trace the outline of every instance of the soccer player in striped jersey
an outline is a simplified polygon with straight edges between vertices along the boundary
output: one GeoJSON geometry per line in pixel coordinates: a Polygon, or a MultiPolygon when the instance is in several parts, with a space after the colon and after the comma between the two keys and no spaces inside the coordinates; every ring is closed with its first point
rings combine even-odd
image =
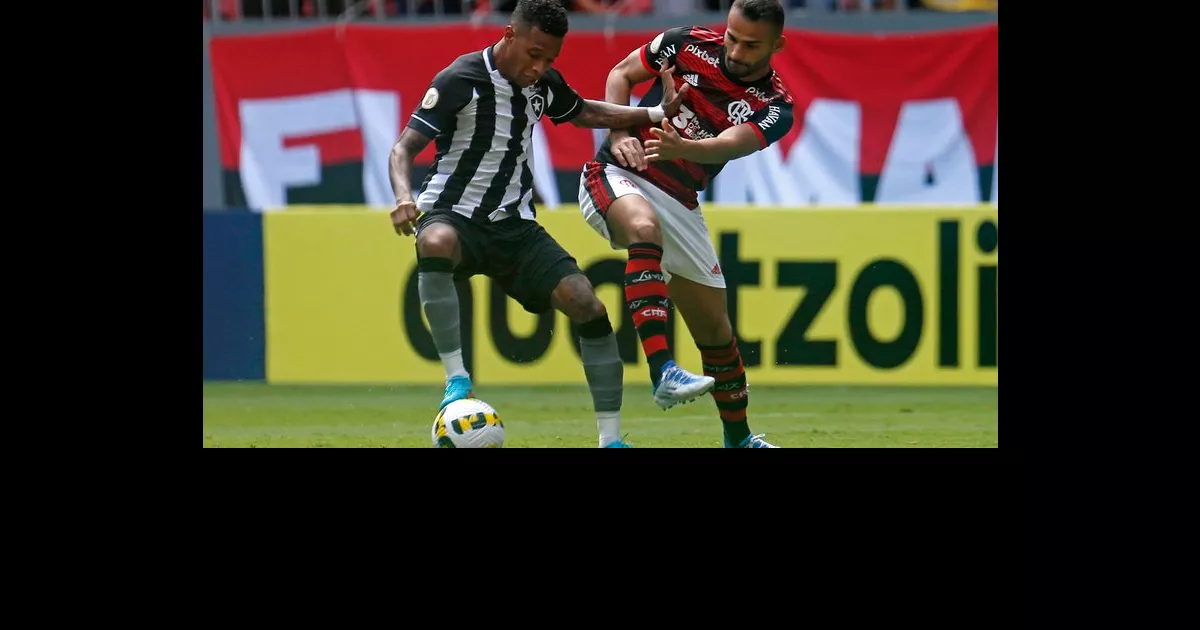
{"type": "MultiPolygon", "coordinates": [[[[579,200],[585,220],[616,249],[628,250],[624,292],[656,385],[668,378],[675,364],[665,337],[668,304],[676,306],[700,351],[704,374],[716,380],[712,393],[722,422],[724,446],[735,448],[775,448],[760,436],[751,434],[747,420],[748,390],[744,368],[728,314],[724,278],[697,197],[729,161],[757,152],[782,138],[793,125],[792,95],[771,67],[771,56],[784,48],[784,10],[777,0],[734,0],[723,33],[696,26],[669,29],[631,53],[611,70],[606,81],[606,101],[629,104],[633,85],[656,80],[638,106],[654,106],[678,85],[691,87],[678,114],[658,124],[644,123],[612,132],[580,176],[579,200]]],[[[656,400],[664,409],[672,402],[656,395],[656,400]]]]}
{"type": "MultiPolygon", "coordinates": [[[[561,50],[568,27],[568,14],[557,0],[520,0],[499,42],[483,50],[465,54],[438,73],[392,149],[388,166],[396,201],[391,217],[396,234],[416,235],[419,295],[448,379],[441,406],[473,395],[473,386],[462,359],[458,301],[453,279],[483,274],[492,278],[530,313],[543,313],[554,307],[578,326],[584,374],[592,395],[601,447],[629,447],[619,436],[624,368],[608,313],[576,261],[535,221],[530,154],[533,125],[543,118],[587,128],[622,128],[657,123],[677,113],[686,89],[666,91],[661,106],[643,108],[582,99],[551,66],[561,50]],[[436,157],[415,198],[411,186],[411,161],[432,141],[436,142],[436,157]]],[[[713,387],[713,378],[680,373],[673,395],[679,402],[698,397],[713,387]]]]}

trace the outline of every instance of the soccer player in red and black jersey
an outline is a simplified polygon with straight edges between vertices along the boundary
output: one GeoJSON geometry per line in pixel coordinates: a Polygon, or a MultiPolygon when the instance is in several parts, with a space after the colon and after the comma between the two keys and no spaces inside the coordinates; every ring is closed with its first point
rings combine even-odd
{"type": "Polygon", "coordinates": [[[690,85],[678,114],[657,124],[612,131],[593,161],[586,164],[581,176],[579,198],[582,212],[588,223],[617,249],[628,249],[624,294],[649,363],[657,403],[664,409],[672,406],[670,392],[682,385],[673,381],[691,376],[676,365],[664,337],[669,299],[679,311],[701,353],[705,380],[714,379],[711,389],[723,427],[724,446],[732,448],[774,448],[759,435],[751,434],[747,421],[748,391],[744,369],[727,311],[725,282],[696,194],[706,188],[727,162],[763,149],[784,136],[793,125],[792,96],[770,64],[773,55],[784,48],[784,10],[777,0],[734,0],[723,33],[696,26],[669,29],[619,62],[608,74],[605,99],[611,103],[628,104],[634,84],[656,80],[638,106],[656,106],[663,94],[663,80],[671,80],[675,86],[690,85]]]}

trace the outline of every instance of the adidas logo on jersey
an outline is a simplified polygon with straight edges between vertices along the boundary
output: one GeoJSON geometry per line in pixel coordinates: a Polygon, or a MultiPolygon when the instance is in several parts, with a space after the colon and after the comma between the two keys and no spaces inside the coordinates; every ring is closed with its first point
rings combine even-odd
{"type": "Polygon", "coordinates": [[[698,87],[699,75],[694,73],[683,75],[683,79],[694,87],[698,87]]]}

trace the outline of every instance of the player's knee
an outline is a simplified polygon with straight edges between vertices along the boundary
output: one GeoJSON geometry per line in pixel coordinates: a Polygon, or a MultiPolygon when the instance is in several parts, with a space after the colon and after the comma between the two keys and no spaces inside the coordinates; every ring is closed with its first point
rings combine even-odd
{"type": "Polygon", "coordinates": [[[601,301],[593,295],[589,298],[585,296],[578,300],[572,300],[566,312],[569,319],[576,324],[582,324],[599,320],[608,321],[607,309],[601,301]]]}
{"type": "Polygon", "coordinates": [[[417,239],[417,246],[419,254],[423,257],[432,257],[452,259],[457,245],[457,236],[453,228],[447,225],[434,224],[421,231],[417,239]]]}
{"type": "Polygon", "coordinates": [[[653,243],[661,245],[662,241],[661,232],[658,225],[652,217],[638,216],[630,219],[625,230],[630,242],[637,243],[653,243]]]}
{"type": "Polygon", "coordinates": [[[635,243],[653,243],[661,246],[662,239],[655,211],[644,198],[636,195],[625,195],[616,200],[607,211],[606,220],[616,242],[624,247],[635,243]]]}
{"type": "Polygon", "coordinates": [[[576,324],[581,324],[603,318],[607,319],[607,309],[601,300],[597,297],[591,284],[583,274],[572,274],[560,282],[554,294],[553,301],[556,307],[565,314],[576,324]]]}
{"type": "Polygon", "coordinates": [[[590,290],[581,302],[578,317],[574,320],[578,323],[583,323],[600,320],[608,321],[608,312],[603,302],[590,290]]]}

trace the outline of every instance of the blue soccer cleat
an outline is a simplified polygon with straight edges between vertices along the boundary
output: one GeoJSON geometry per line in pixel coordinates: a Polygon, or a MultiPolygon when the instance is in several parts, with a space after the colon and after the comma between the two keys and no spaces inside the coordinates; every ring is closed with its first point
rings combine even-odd
{"type": "Polygon", "coordinates": [[[628,434],[627,434],[620,439],[614,441],[601,448],[633,448],[631,445],[624,441],[628,434]]]}
{"type": "Polygon", "coordinates": [[[473,397],[472,384],[471,380],[469,376],[453,376],[448,379],[446,384],[444,399],[440,402],[439,411],[454,401],[473,397]]]}
{"type": "Polygon", "coordinates": [[[712,390],[715,385],[715,378],[707,376],[700,376],[692,374],[680,367],[673,361],[668,361],[664,366],[661,378],[657,386],[653,390],[655,403],[662,409],[666,410],[678,404],[690,402],[712,390]]]}
{"type": "Polygon", "coordinates": [[[726,448],[781,448],[771,444],[761,438],[766,434],[759,434],[757,435],[748,435],[739,445],[734,446],[727,440],[725,441],[724,446],[726,448]]]}

